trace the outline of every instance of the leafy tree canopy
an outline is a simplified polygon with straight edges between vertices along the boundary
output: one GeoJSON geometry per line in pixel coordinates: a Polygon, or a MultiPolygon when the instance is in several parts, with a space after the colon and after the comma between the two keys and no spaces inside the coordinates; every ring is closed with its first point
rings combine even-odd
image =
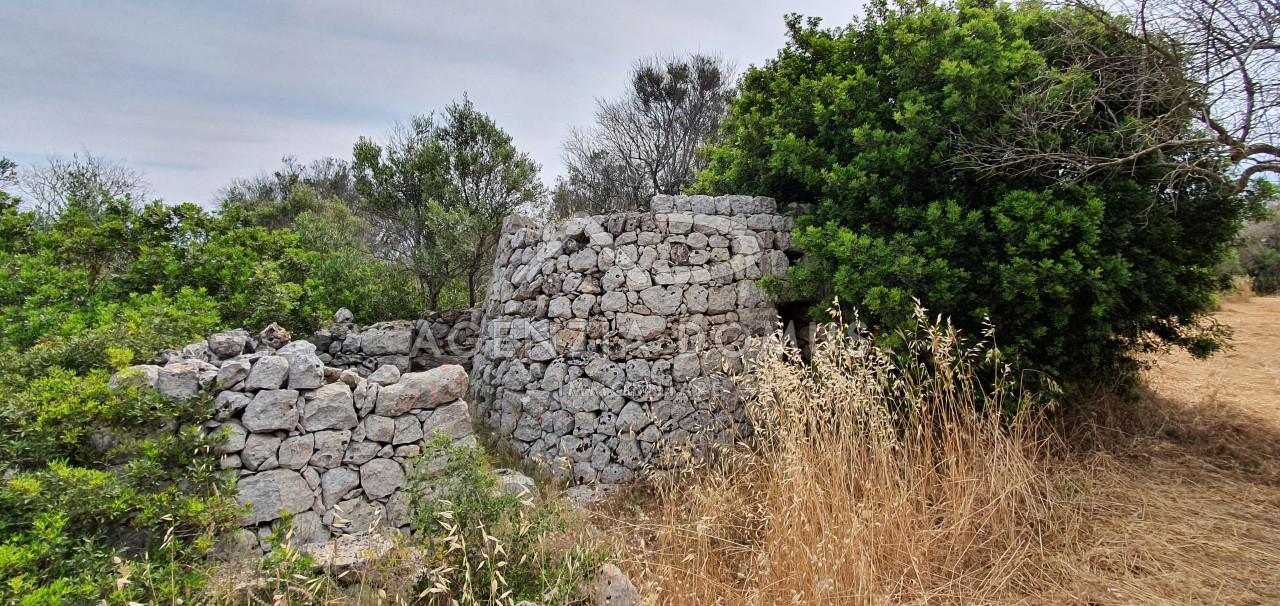
{"type": "Polygon", "coordinates": [[[468,305],[476,305],[491,266],[502,220],[516,209],[535,210],[545,204],[546,192],[538,177],[539,165],[515,147],[512,138],[468,99],[449,105],[441,115],[415,116],[408,124],[399,126],[384,144],[362,137],[353,148],[356,190],[364,197],[359,212],[370,219],[376,232],[375,252],[407,269],[418,282],[432,309],[439,309],[442,292],[461,282],[468,305]]]}

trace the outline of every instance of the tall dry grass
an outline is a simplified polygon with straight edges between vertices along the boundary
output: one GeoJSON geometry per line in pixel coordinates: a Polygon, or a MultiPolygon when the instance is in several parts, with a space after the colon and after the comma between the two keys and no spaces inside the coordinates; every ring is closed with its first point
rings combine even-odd
{"type": "Polygon", "coordinates": [[[928,321],[919,311],[919,332],[908,336],[911,354],[906,360],[884,353],[867,335],[830,331],[819,341],[810,363],[775,337],[764,344],[760,363],[741,385],[753,394],[746,405],[757,432],[751,440],[710,457],[708,463],[658,482],[655,508],[642,518],[615,519],[629,571],[651,600],[664,604],[836,604],[989,603],[1020,594],[1043,552],[1054,503],[1039,460],[1042,448],[1034,415],[1026,412],[1010,416],[1003,411],[1034,409],[990,343],[966,347],[945,323],[928,321]]]}

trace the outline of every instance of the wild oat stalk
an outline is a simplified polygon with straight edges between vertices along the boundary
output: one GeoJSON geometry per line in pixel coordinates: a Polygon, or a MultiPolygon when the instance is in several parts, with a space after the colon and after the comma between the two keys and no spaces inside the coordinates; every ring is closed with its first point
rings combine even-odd
{"type": "Polygon", "coordinates": [[[1050,505],[1036,462],[1041,443],[1034,437],[1034,415],[1029,397],[1016,388],[1012,369],[1002,363],[989,333],[984,341],[966,345],[948,324],[917,311],[918,331],[901,337],[907,344],[905,356],[878,347],[872,336],[839,323],[823,330],[808,363],[778,335],[761,343],[755,367],[740,382],[755,432],[749,443],[736,444],[700,467],[661,483],[658,521],[633,527],[645,540],[631,542],[629,568],[665,604],[848,604],[996,602],[1023,577],[1023,564],[1040,544],[1038,521],[1046,518],[1050,505]]]}

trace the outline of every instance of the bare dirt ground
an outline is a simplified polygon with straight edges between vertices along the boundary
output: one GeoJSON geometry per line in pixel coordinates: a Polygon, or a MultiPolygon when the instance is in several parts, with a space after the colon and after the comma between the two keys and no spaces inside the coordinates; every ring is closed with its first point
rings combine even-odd
{"type": "Polygon", "coordinates": [[[1280,297],[1260,297],[1226,303],[1216,319],[1235,330],[1231,348],[1203,361],[1180,352],[1161,356],[1146,374],[1143,395],[1138,401],[1101,400],[1091,421],[1076,426],[1067,439],[1079,456],[1059,466],[1058,481],[1083,509],[1079,526],[1062,547],[1061,574],[1045,576],[1065,579],[1058,590],[1031,590],[1050,603],[1109,604],[1280,604],[1280,297]]]}
{"type": "Polygon", "coordinates": [[[1280,297],[1272,296],[1227,303],[1216,316],[1218,321],[1233,328],[1234,332],[1230,349],[1205,360],[1196,360],[1183,351],[1163,357],[1148,375],[1149,381],[1158,394],[1194,408],[1215,407],[1239,412],[1280,432],[1280,297]]]}

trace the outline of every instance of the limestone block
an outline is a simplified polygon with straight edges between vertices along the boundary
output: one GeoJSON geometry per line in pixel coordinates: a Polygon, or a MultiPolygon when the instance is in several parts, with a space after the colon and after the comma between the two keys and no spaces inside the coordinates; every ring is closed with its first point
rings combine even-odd
{"type": "Polygon", "coordinates": [[[276,457],[278,448],[281,443],[282,439],[274,434],[262,433],[253,433],[248,435],[241,456],[243,467],[252,470],[257,470],[268,460],[276,457]]]}
{"type": "Polygon", "coordinates": [[[367,441],[353,442],[348,447],[346,452],[342,460],[343,465],[350,465],[359,466],[373,459],[383,447],[383,444],[367,441]]]}
{"type": "Polygon", "coordinates": [[[330,469],[338,466],[344,456],[351,439],[351,432],[347,430],[326,430],[314,433],[314,451],[309,463],[312,466],[323,469],[330,469]]]}
{"type": "Polygon", "coordinates": [[[389,459],[377,458],[366,463],[360,467],[360,485],[367,497],[373,499],[381,499],[389,496],[394,492],[402,487],[405,477],[404,471],[400,464],[389,459]]]}
{"type": "Polygon", "coordinates": [[[275,390],[282,387],[288,375],[289,367],[289,361],[281,356],[270,355],[259,358],[255,361],[244,383],[245,391],[264,390],[275,390]]]}
{"type": "Polygon", "coordinates": [[[321,477],[322,501],[325,507],[331,507],[335,504],[344,496],[359,485],[360,479],[359,473],[352,469],[344,467],[327,470],[321,477]]]}
{"type": "Polygon", "coordinates": [[[299,420],[299,413],[296,406],[298,398],[298,391],[289,389],[269,389],[258,392],[246,407],[242,416],[242,422],[245,428],[252,432],[261,432],[279,430],[292,430],[299,420]]]}
{"type": "Polygon", "coordinates": [[[438,408],[423,422],[422,429],[425,440],[433,439],[438,435],[444,435],[457,440],[473,435],[474,431],[467,403],[461,400],[457,400],[445,406],[438,408]]]}
{"type": "Polygon", "coordinates": [[[294,514],[305,511],[313,505],[313,492],[298,472],[277,468],[241,478],[237,485],[237,498],[240,503],[248,506],[249,510],[241,522],[247,525],[278,519],[282,510],[294,514]]]}
{"type": "Polygon", "coordinates": [[[304,401],[302,416],[302,422],[305,429],[310,432],[327,429],[349,429],[355,427],[358,421],[350,387],[344,383],[339,382],[325,385],[307,395],[304,401]]]}
{"type": "Polygon", "coordinates": [[[277,349],[289,343],[291,338],[289,333],[277,323],[273,322],[258,333],[258,342],[272,349],[277,349]]]}
{"type": "Polygon", "coordinates": [[[601,281],[601,285],[604,291],[609,292],[616,291],[622,288],[626,283],[626,274],[622,266],[618,265],[613,267],[606,271],[601,281]]]}
{"type": "Polygon", "coordinates": [[[569,381],[558,390],[558,399],[565,411],[572,413],[599,410],[603,404],[596,383],[587,378],[577,378],[569,381]]]}
{"type": "Polygon", "coordinates": [[[243,352],[248,341],[248,333],[242,330],[235,330],[216,333],[207,337],[207,346],[210,352],[220,358],[229,358],[240,355],[243,352]]]}
{"type": "Polygon", "coordinates": [[[630,269],[625,272],[626,282],[626,289],[633,291],[641,291],[653,285],[652,278],[650,272],[638,266],[630,269]]]}
{"type": "Polygon", "coordinates": [[[412,325],[406,321],[381,322],[371,326],[361,334],[360,345],[363,352],[368,355],[383,355],[410,354],[413,340],[412,325]]]}
{"type": "Polygon", "coordinates": [[[394,425],[393,438],[391,442],[394,445],[398,445],[421,441],[423,437],[422,427],[416,416],[412,415],[403,415],[394,419],[394,425]]]}
{"type": "Polygon", "coordinates": [[[302,355],[315,354],[317,348],[315,344],[308,341],[292,341],[277,349],[275,354],[284,357],[292,359],[294,357],[302,355]]]}
{"type": "Polygon", "coordinates": [[[686,352],[676,356],[673,361],[672,376],[676,382],[686,382],[700,375],[701,373],[701,365],[698,357],[696,353],[690,353],[686,352]]]}
{"type": "Polygon", "coordinates": [[[654,286],[640,291],[639,296],[652,313],[664,316],[674,315],[678,310],[681,304],[683,294],[682,290],[673,286],[654,286]]]}
{"type": "Polygon", "coordinates": [[[730,286],[714,287],[709,290],[708,303],[706,313],[711,314],[719,314],[734,310],[737,305],[737,288],[730,286]]]}
{"type": "Polygon", "coordinates": [[[464,368],[456,365],[445,365],[423,372],[403,374],[399,383],[379,389],[374,413],[384,416],[398,416],[413,409],[429,409],[462,397],[466,392],[468,385],[468,378],[464,368]]]}
{"type": "MultiPolygon", "coordinates": [[[[312,389],[324,385],[324,366],[319,357],[312,353],[306,353],[287,357],[290,361],[288,383],[289,389],[312,389]]],[[[304,341],[290,343],[305,343],[304,341]]]]}
{"type": "Polygon", "coordinates": [[[213,431],[214,439],[219,441],[215,441],[214,452],[218,454],[225,454],[236,453],[240,451],[244,448],[248,434],[244,427],[237,421],[232,420],[222,424],[213,431]]]}
{"type": "Polygon", "coordinates": [[[641,315],[633,313],[619,313],[615,320],[618,333],[625,338],[637,341],[644,341],[652,339],[662,334],[667,326],[667,321],[661,317],[649,315],[641,315]]]}
{"type": "Polygon", "coordinates": [[[300,470],[308,463],[314,453],[314,434],[303,434],[284,439],[279,446],[277,457],[280,466],[289,469],[300,470]]]}
{"type": "Polygon", "coordinates": [[[580,272],[595,269],[597,264],[597,256],[595,251],[590,248],[585,248],[569,256],[570,257],[568,263],[571,270],[580,272]]]}
{"type": "Polygon", "coordinates": [[[393,439],[395,428],[395,422],[392,418],[375,415],[369,415],[364,420],[366,435],[366,439],[383,443],[390,443],[393,439]]]}
{"type": "Polygon", "coordinates": [[[195,395],[199,390],[199,375],[201,367],[196,361],[181,361],[179,362],[171,362],[160,368],[157,372],[156,389],[166,397],[176,400],[185,400],[195,395]]]}
{"type": "Polygon", "coordinates": [[[225,421],[231,418],[242,410],[246,408],[253,398],[247,394],[231,391],[221,391],[214,399],[214,419],[220,421],[225,421]]]}
{"type": "Polygon", "coordinates": [[[385,386],[393,384],[399,381],[401,375],[401,371],[397,366],[388,364],[381,366],[367,377],[367,380],[372,381],[380,385],[385,386]]]}
{"type": "Polygon", "coordinates": [[[225,389],[233,387],[245,380],[249,375],[251,368],[251,361],[241,358],[239,359],[233,359],[224,361],[220,367],[217,374],[216,381],[219,387],[225,389]]]}
{"type": "Polygon", "coordinates": [[[596,300],[596,296],[589,294],[579,295],[572,303],[572,311],[571,315],[576,318],[587,318],[590,314],[596,300]]]}

